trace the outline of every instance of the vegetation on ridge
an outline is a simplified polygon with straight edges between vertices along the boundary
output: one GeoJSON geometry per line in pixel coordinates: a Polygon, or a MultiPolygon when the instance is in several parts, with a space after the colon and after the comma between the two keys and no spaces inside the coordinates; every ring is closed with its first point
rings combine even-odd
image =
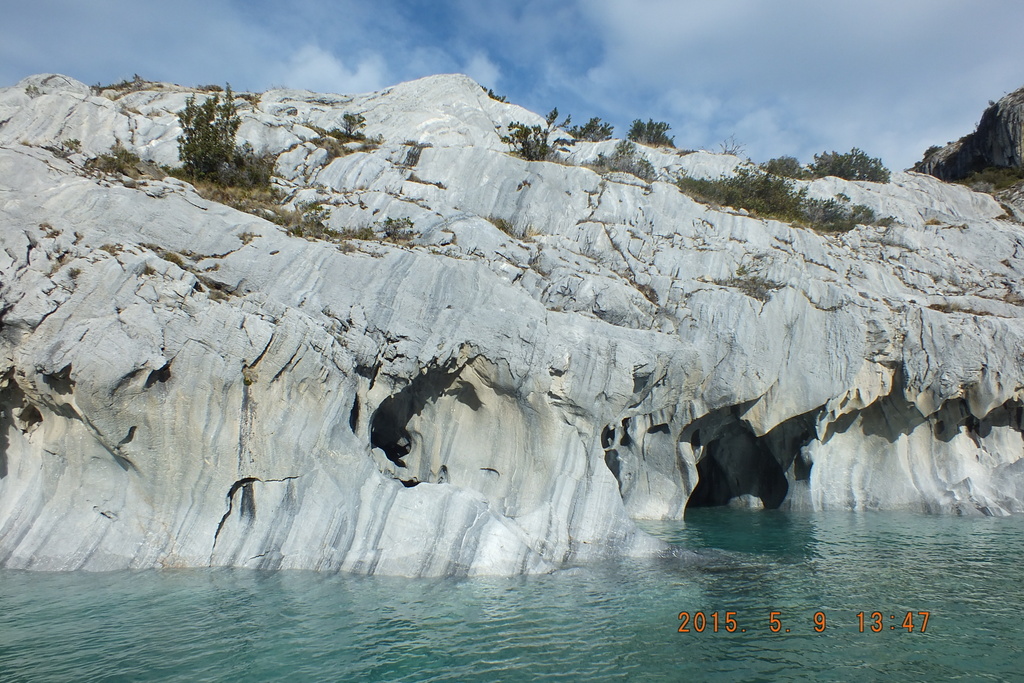
{"type": "Polygon", "coordinates": [[[827,200],[808,198],[806,187],[797,189],[793,179],[778,175],[752,165],[743,165],[738,168],[734,175],[711,179],[697,178],[683,174],[678,177],[676,183],[681,190],[698,201],[747,210],[757,216],[803,225],[824,231],[848,231],[860,224],[885,224],[889,219],[879,220],[872,209],[863,205],[851,203],[849,197],[842,194],[827,200]]]}
{"type": "Polygon", "coordinates": [[[671,125],[665,122],[656,122],[652,119],[645,123],[641,119],[637,119],[632,122],[631,127],[627,135],[627,139],[644,145],[653,146],[674,147],[674,138],[667,135],[671,125]]]}
{"type": "Polygon", "coordinates": [[[884,183],[889,183],[891,175],[880,159],[870,157],[864,152],[855,146],[849,153],[825,152],[815,155],[814,161],[809,167],[810,172],[816,177],[834,176],[848,180],[859,180],[884,183]]]}
{"type": "Polygon", "coordinates": [[[513,153],[528,161],[538,161],[547,160],[559,146],[569,143],[569,139],[559,138],[553,141],[550,138],[556,128],[566,128],[572,119],[568,116],[562,123],[556,124],[559,109],[555,108],[546,116],[546,126],[535,125],[529,126],[520,122],[513,122],[509,124],[506,135],[500,135],[499,139],[510,147],[513,153]]]}

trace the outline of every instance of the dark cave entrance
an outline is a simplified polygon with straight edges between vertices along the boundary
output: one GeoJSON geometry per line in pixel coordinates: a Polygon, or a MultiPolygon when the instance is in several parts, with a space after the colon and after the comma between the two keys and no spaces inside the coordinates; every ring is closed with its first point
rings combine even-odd
{"type": "Polygon", "coordinates": [[[747,424],[741,420],[737,409],[724,409],[699,420],[684,431],[683,436],[700,456],[696,465],[698,481],[687,502],[687,508],[723,506],[738,497],[747,495],[759,498],[765,509],[776,509],[781,506],[789,492],[789,481],[785,473],[792,467],[794,479],[809,479],[811,466],[800,454],[801,449],[815,437],[814,412],[795,417],[781,424],[764,436],[757,437],[747,424]]]}
{"type": "Polygon", "coordinates": [[[706,507],[727,505],[732,499],[744,495],[751,495],[759,498],[767,509],[777,509],[785,499],[789,485],[783,469],[771,453],[760,447],[752,435],[738,432],[713,441],[706,446],[705,455],[697,464],[698,482],[688,501],[687,507],[706,507]]]}
{"type": "MultiPolygon", "coordinates": [[[[422,462],[416,448],[416,442],[409,430],[410,421],[428,405],[447,394],[477,411],[482,405],[471,385],[456,382],[462,368],[451,362],[443,366],[429,367],[398,392],[384,400],[372,415],[370,422],[370,441],[372,447],[379,448],[392,463],[407,472],[398,480],[408,488],[430,479],[430,463],[422,462]]],[[[359,410],[356,403],[352,411],[359,410]]],[[[358,418],[351,418],[352,423],[358,418]]]]}

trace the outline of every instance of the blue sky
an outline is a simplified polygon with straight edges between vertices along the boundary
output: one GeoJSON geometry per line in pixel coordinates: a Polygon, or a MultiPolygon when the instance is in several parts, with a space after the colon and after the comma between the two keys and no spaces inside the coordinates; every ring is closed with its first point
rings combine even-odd
{"type": "Polygon", "coordinates": [[[173,4],[136,0],[38,0],[7,7],[0,30],[0,85],[11,85],[32,73],[61,72],[90,84],[115,82],[134,75],[188,85],[230,82],[236,90],[259,90],[282,85],[334,92],[365,92],[434,73],[464,72],[516,103],[543,114],[555,106],[581,123],[595,115],[614,124],[620,137],[635,117],[670,122],[677,147],[718,151],[728,137],[743,144],[745,154],[758,161],[787,153],[809,162],[815,152],[859,147],[896,169],[909,167],[929,145],[945,143],[971,131],[988,103],[1024,85],[1024,2],[1017,0],[522,0],[353,1],[179,0],[173,4]]]}

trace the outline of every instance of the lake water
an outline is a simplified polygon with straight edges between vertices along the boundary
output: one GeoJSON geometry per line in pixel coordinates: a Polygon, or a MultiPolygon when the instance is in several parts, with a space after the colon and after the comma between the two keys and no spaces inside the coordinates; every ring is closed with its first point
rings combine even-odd
{"type": "Polygon", "coordinates": [[[897,513],[793,513],[712,508],[691,511],[686,522],[645,524],[648,531],[691,548],[723,549],[697,567],[666,561],[619,561],[546,576],[509,579],[421,580],[333,575],[291,571],[192,570],[53,574],[0,571],[0,681],[289,681],[718,680],[1006,680],[1024,677],[1024,519],[927,516],[897,513]],[[679,633],[681,611],[689,612],[688,633],[679,633]],[[909,611],[914,630],[902,627],[909,611]],[[924,632],[922,612],[930,613],[924,632]]]}

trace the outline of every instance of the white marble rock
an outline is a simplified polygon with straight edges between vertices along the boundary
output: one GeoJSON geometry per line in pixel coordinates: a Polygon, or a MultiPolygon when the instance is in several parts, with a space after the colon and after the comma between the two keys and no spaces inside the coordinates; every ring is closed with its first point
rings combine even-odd
{"type": "Polygon", "coordinates": [[[309,569],[418,576],[537,573],[613,555],[684,555],[639,531],[632,519],[680,519],[688,502],[810,509],[896,509],[1000,515],[1024,510],[1024,280],[1024,230],[992,197],[914,173],[896,173],[887,185],[828,178],[805,182],[812,197],[844,195],[895,219],[891,227],[861,226],[846,234],[824,234],[697,203],[668,182],[679,171],[710,177],[734,171],[736,157],[638,148],[659,174],[654,183],[586,167],[615,143],[578,143],[552,162],[528,162],[510,155],[497,130],[513,121],[540,123],[539,115],[492,99],[467,76],[435,76],[360,96],[278,90],[242,101],[240,140],[277,157],[275,182],[290,202],[323,201],[335,230],[371,227],[387,217],[412,219],[417,237],[408,245],[352,240],[342,245],[293,237],[271,222],[204,199],[183,181],[103,177],[84,165],[117,142],[156,164],[177,164],[177,112],[192,91],[160,83],[120,96],[51,73],[0,90],[0,566],[46,570],[224,566],[309,569]],[[329,160],[312,127],[340,127],[344,113],[361,113],[380,147],[329,160]],[[82,149],[64,158],[53,151],[72,138],[82,149]]]}

